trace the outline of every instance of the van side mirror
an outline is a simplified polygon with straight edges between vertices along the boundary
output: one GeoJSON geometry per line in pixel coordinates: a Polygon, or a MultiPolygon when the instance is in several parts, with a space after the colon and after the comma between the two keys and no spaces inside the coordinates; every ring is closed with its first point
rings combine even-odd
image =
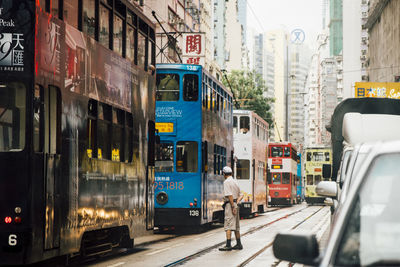
{"type": "Polygon", "coordinates": [[[328,179],[330,179],[332,176],[332,165],[330,164],[323,164],[322,173],[323,178],[328,179]]]}

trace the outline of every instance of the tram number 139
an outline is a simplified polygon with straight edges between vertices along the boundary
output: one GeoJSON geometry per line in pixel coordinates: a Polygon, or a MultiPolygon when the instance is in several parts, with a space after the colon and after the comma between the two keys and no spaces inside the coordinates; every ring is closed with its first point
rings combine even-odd
{"type": "Polygon", "coordinates": [[[16,246],[17,244],[17,235],[14,234],[10,234],[8,238],[8,245],[11,246],[16,246]]]}
{"type": "Polygon", "coordinates": [[[199,210],[189,210],[189,216],[193,217],[197,217],[201,214],[199,214],[199,210]]]}

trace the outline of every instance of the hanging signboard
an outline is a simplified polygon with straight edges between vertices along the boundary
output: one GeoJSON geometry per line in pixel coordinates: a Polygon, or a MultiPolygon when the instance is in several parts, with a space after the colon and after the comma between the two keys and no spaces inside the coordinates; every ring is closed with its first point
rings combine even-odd
{"type": "Polygon", "coordinates": [[[186,64],[191,64],[204,65],[205,51],[205,34],[203,33],[183,33],[182,36],[183,36],[182,59],[183,63],[186,64]]]}
{"type": "Polygon", "coordinates": [[[381,98],[389,98],[400,99],[400,83],[381,82],[356,82],[355,85],[355,97],[358,98],[366,97],[381,98]]]}

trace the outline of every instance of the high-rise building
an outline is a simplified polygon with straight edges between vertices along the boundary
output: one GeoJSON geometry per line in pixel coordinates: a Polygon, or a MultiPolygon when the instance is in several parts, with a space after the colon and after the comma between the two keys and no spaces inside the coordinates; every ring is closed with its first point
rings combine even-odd
{"type": "Polygon", "coordinates": [[[221,69],[226,69],[226,65],[225,63],[227,59],[228,55],[226,48],[226,16],[227,2],[224,0],[213,0],[214,7],[213,10],[213,16],[214,26],[213,30],[214,40],[214,58],[217,63],[221,69]]]}
{"type": "Polygon", "coordinates": [[[244,48],[244,42],[243,27],[239,20],[238,6],[239,0],[232,0],[226,2],[226,22],[225,26],[226,32],[226,40],[225,45],[227,53],[225,60],[226,68],[228,71],[242,69],[247,62],[247,58],[243,57],[244,53],[243,46],[244,48]]]}
{"type": "Polygon", "coordinates": [[[304,143],[304,127],[305,121],[304,117],[305,109],[305,87],[311,59],[311,52],[305,44],[292,44],[291,47],[289,60],[290,64],[289,87],[288,102],[289,118],[289,141],[294,143],[299,146],[304,143]]]}
{"type": "Polygon", "coordinates": [[[289,70],[288,60],[289,56],[289,35],[284,29],[276,30],[265,32],[265,39],[266,49],[273,54],[274,62],[274,99],[275,99],[273,116],[275,125],[274,132],[275,140],[288,140],[288,111],[287,107],[288,102],[289,70]]]}
{"type": "MultiPolygon", "coordinates": [[[[265,41],[265,34],[258,34],[254,36],[253,58],[252,63],[253,61],[253,68],[256,73],[261,75],[265,83],[266,90],[263,94],[264,96],[274,100],[275,95],[274,90],[274,69],[275,61],[273,51],[267,50],[267,45],[265,41]]],[[[270,110],[271,114],[274,114],[274,103],[270,103],[270,110]]],[[[270,140],[275,140],[274,132],[270,132],[270,140]]]]}
{"type": "Polygon", "coordinates": [[[329,32],[330,52],[330,57],[337,56],[342,52],[343,44],[343,12],[342,1],[344,0],[330,0],[330,9],[329,7],[330,15],[329,32]]]}

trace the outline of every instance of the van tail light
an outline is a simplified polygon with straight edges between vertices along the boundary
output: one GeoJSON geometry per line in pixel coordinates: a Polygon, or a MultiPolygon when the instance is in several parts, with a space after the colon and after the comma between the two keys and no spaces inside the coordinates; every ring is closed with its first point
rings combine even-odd
{"type": "Polygon", "coordinates": [[[10,224],[12,222],[12,218],[10,217],[5,217],[5,220],[4,220],[6,224],[10,224]]]}

